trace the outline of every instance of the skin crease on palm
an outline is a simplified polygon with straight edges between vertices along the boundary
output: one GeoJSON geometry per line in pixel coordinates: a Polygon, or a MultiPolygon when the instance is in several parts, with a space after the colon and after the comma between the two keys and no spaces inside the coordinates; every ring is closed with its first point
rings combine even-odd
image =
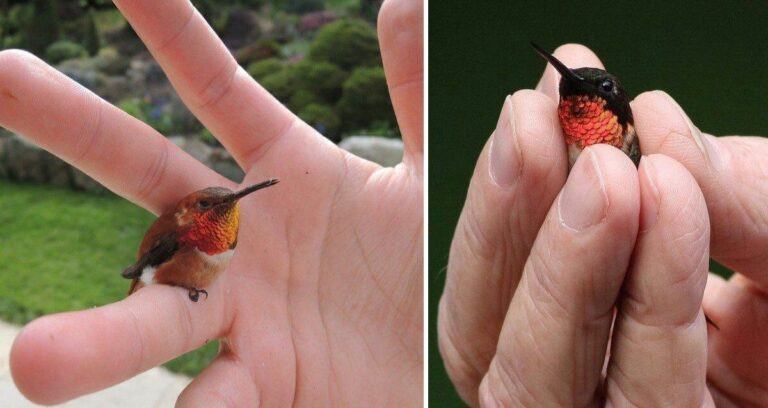
{"type": "MultiPolygon", "coordinates": [[[[214,339],[223,338],[221,354],[180,394],[179,406],[362,406],[416,406],[422,401],[422,265],[422,151],[422,11],[419,0],[387,0],[380,11],[378,27],[382,56],[391,96],[405,144],[403,164],[386,169],[342,151],[293,115],[246,74],[196,10],[185,0],[122,0],[115,3],[161,65],[187,106],[222,143],[247,172],[243,186],[272,176],[281,180],[279,187],[242,201],[239,244],[229,268],[208,289],[207,301],[190,303],[184,290],[154,284],[117,303],[89,310],[45,316],[29,324],[14,342],[11,355],[12,376],[21,392],[37,403],[58,403],[114,385],[214,339]]],[[[72,163],[120,195],[159,215],[189,192],[215,185],[238,188],[174,146],[150,127],[125,114],[24,51],[2,51],[0,61],[0,123],[72,163]]]]}
{"type": "MultiPolygon", "coordinates": [[[[462,398],[472,406],[768,406],[768,281],[764,272],[768,269],[768,188],[768,140],[738,136],[715,138],[700,131],[670,96],[660,91],[642,93],[631,103],[644,156],[637,172],[621,151],[602,145],[583,151],[566,184],[566,151],[556,114],[558,73],[549,65],[535,90],[518,91],[506,99],[498,124],[478,160],[452,244],[445,287],[438,314],[439,345],[447,371],[462,398]],[[728,281],[707,272],[709,256],[737,272],[728,281]],[[718,330],[706,325],[702,310],[719,326],[718,330]]],[[[554,54],[569,67],[603,67],[598,57],[584,46],[571,44],[560,47],[554,54]]]]}

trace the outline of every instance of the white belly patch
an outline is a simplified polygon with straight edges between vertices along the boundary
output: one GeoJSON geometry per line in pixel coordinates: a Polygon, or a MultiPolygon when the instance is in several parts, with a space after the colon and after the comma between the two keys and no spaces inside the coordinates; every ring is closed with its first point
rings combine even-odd
{"type": "Polygon", "coordinates": [[[234,250],[230,249],[230,250],[220,253],[213,255],[209,255],[203,252],[198,253],[209,263],[213,266],[220,267],[226,266],[229,262],[234,254],[234,250]]]}
{"type": "Polygon", "coordinates": [[[145,284],[146,285],[153,283],[154,278],[156,270],[156,268],[151,266],[148,266],[143,269],[141,274],[140,277],[141,282],[145,284]]]}

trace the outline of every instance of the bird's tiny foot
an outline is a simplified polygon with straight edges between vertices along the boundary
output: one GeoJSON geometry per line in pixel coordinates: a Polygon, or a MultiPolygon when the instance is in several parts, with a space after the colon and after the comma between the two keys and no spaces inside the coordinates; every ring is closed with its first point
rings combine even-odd
{"type": "Polygon", "coordinates": [[[188,295],[190,300],[194,302],[198,302],[201,293],[205,295],[205,299],[209,298],[208,297],[208,294],[206,290],[202,289],[193,288],[189,288],[188,291],[188,295]]]}

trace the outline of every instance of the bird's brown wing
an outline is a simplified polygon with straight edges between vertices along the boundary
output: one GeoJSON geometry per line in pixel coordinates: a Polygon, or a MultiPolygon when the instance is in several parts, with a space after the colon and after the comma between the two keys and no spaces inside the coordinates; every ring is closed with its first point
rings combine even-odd
{"type": "Polygon", "coordinates": [[[176,232],[170,232],[157,238],[154,244],[140,256],[136,263],[128,267],[122,272],[122,276],[127,279],[138,279],[141,275],[146,267],[152,267],[156,268],[168,260],[178,251],[179,247],[176,232]]]}

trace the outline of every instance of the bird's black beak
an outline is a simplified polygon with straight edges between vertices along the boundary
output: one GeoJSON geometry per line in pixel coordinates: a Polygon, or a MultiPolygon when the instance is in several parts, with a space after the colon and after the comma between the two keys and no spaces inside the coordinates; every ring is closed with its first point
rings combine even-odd
{"type": "Polygon", "coordinates": [[[577,81],[581,82],[585,80],[573,71],[573,70],[567,67],[560,61],[537,45],[537,44],[531,42],[532,47],[537,51],[537,53],[547,60],[561,75],[564,78],[573,82],[577,81]]]}
{"type": "Polygon", "coordinates": [[[224,198],[223,202],[227,203],[234,202],[254,192],[274,185],[280,181],[277,179],[269,179],[269,180],[247,187],[239,191],[235,192],[228,196],[224,198]]]}

